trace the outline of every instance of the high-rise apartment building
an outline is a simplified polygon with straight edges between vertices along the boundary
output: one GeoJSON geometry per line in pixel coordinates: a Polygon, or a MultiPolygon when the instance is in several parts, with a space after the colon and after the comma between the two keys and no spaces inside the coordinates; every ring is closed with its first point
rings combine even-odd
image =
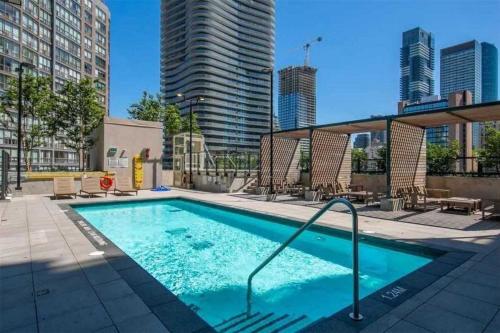
{"type": "MultiPolygon", "coordinates": [[[[475,40],[452,46],[441,50],[440,61],[440,92],[441,96],[446,96],[450,93],[455,91],[466,90],[472,94],[472,103],[481,103],[482,99],[482,53],[481,44],[475,40]]],[[[472,141],[473,147],[478,148],[481,144],[481,125],[475,122],[472,127],[472,141]]]]}
{"type": "MultiPolygon", "coordinates": [[[[94,78],[100,101],[108,111],[109,99],[109,59],[110,13],[103,0],[23,0],[21,7],[0,1],[0,94],[6,89],[9,79],[19,75],[16,71],[22,61],[35,65],[35,70],[25,70],[36,75],[53,77],[53,90],[58,91],[66,81],[77,81],[86,76],[94,78]]],[[[67,148],[56,138],[47,138],[43,146],[36,149],[32,154],[34,170],[46,170],[54,168],[76,169],[78,165],[77,153],[67,148]]],[[[15,126],[0,129],[0,148],[9,151],[12,157],[17,157],[17,139],[15,126]]]]}
{"type": "Polygon", "coordinates": [[[290,66],[279,71],[279,87],[278,110],[278,115],[281,129],[285,130],[305,127],[316,124],[316,75],[317,69],[307,66],[290,66]]]}
{"type": "Polygon", "coordinates": [[[489,102],[498,100],[498,51],[495,45],[489,43],[483,42],[481,43],[482,55],[482,102],[489,102]]]}
{"type": "Polygon", "coordinates": [[[400,87],[400,100],[405,101],[415,102],[426,96],[434,95],[434,69],[435,65],[434,44],[434,38],[432,34],[418,27],[403,33],[402,42],[402,47],[400,51],[400,66],[401,70],[400,87]]]}
{"type": "MultiPolygon", "coordinates": [[[[270,75],[264,69],[273,67],[274,62],[275,26],[275,0],[234,1],[226,0],[161,0],[161,92],[165,103],[178,103],[182,114],[189,112],[189,101],[183,102],[176,95],[181,92],[188,99],[202,95],[205,99],[193,106],[208,149],[212,152],[223,151],[259,151],[261,134],[269,132],[270,96],[270,75]]],[[[167,157],[171,148],[167,142],[165,149],[167,157]]],[[[169,168],[168,156],[163,167],[169,168]]]]}

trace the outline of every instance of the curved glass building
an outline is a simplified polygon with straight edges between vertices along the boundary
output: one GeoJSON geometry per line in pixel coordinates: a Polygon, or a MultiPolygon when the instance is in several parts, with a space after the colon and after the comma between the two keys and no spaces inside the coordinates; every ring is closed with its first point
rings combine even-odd
{"type": "MultiPolygon", "coordinates": [[[[203,95],[204,100],[193,106],[210,152],[233,151],[258,151],[260,135],[269,131],[270,96],[270,76],[261,70],[274,66],[275,25],[275,0],[161,0],[161,92],[165,103],[178,103],[182,114],[189,112],[189,102],[183,102],[176,94],[181,93],[189,99],[203,95]]],[[[166,144],[166,156],[170,147],[166,144]]]]}

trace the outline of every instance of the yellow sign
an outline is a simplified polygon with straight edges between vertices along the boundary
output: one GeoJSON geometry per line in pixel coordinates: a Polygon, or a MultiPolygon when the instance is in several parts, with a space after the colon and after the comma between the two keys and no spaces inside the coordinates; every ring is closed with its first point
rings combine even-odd
{"type": "Polygon", "coordinates": [[[133,168],[134,182],[134,186],[136,189],[140,189],[143,187],[144,175],[143,164],[142,157],[139,155],[135,155],[133,158],[133,168]]]}

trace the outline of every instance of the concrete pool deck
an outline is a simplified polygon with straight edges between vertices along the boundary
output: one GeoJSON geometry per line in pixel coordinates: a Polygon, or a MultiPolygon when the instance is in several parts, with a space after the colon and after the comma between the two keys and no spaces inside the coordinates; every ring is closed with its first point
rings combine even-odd
{"type": "MultiPolygon", "coordinates": [[[[173,332],[210,331],[203,323],[178,321],[177,325],[167,327],[159,318],[156,309],[160,308],[164,315],[182,318],[181,310],[172,303],[142,297],[123,279],[123,274],[138,274],[119,270],[100,255],[89,255],[97,249],[68,217],[59,205],[65,203],[131,200],[134,196],[68,200],[51,200],[47,195],[16,197],[10,202],[0,202],[1,219],[0,232],[0,332],[173,332]]],[[[360,216],[360,229],[372,235],[477,253],[463,264],[362,329],[346,325],[322,328],[326,332],[411,332],[500,332],[500,222],[498,229],[466,231],[411,224],[360,216]]],[[[236,207],[305,221],[316,212],[315,208],[251,200],[232,195],[180,190],[164,193],[141,191],[137,199],[174,197],[178,196],[236,207]]],[[[351,222],[350,215],[329,211],[319,220],[320,224],[348,230],[351,222]]]]}

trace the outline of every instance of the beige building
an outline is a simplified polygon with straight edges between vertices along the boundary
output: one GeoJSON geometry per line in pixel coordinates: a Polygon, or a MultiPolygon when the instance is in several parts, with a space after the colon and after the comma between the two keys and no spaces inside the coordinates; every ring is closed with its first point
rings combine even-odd
{"type": "Polygon", "coordinates": [[[163,128],[161,123],[145,121],[105,117],[102,125],[96,130],[95,135],[96,143],[90,155],[90,169],[108,171],[112,172],[119,176],[130,177],[133,179],[134,174],[133,167],[133,157],[139,155],[142,159],[144,175],[144,182],[142,188],[147,189],[162,185],[162,161],[163,139],[163,128]]]}

